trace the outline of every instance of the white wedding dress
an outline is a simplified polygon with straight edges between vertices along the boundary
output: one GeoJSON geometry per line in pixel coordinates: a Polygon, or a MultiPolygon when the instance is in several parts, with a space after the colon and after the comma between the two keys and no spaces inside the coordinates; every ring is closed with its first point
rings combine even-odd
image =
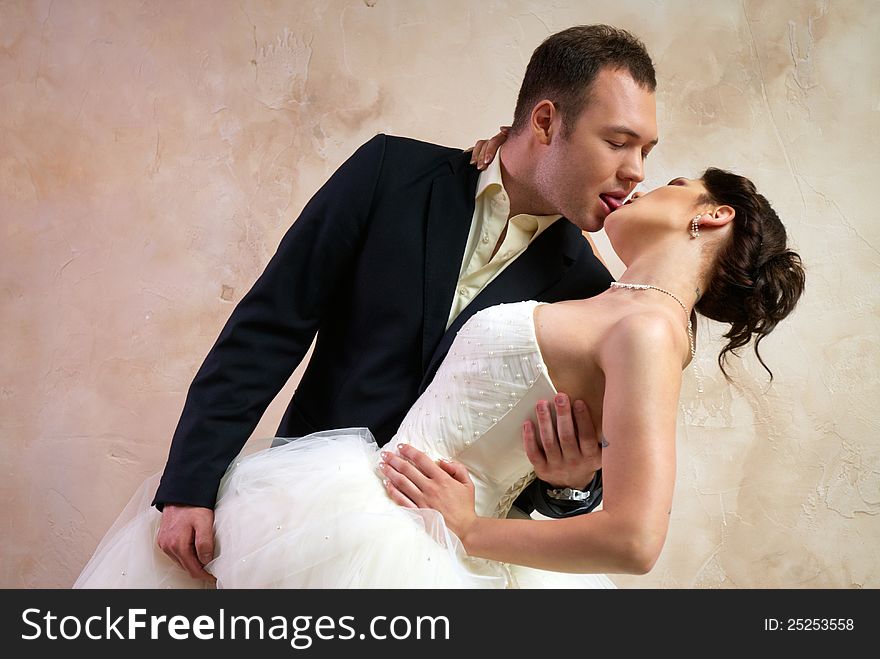
{"type": "MultiPolygon", "coordinates": [[[[615,588],[606,575],[556,573],[469,557],[437,511],[404,509],[389,500],[377,468],[379,449],[367,429],[355,428],[321,432],[240,458],[227,470],[219,489],[215,515],[215,559],[205,568],[216,576],[220,588],[615,588]]],[[[535,476],[522,447],[521,424],[533,415],[536,402],[556,394],[536,341],[533,316],[537,301],[498,305],[478,312],[462,327],[430,386],[413,405],[386,450],[406,441],[435,458],[452,458],[466,465],[475,486],[477,515],[505,518],[514,500],[535,476]]],[[[74,586],[78,588],[203,588],[204,582],[191,579],[155,546],[160,514],[148,505],[159,478],[146,482],[105,537],[74,586]]]]}

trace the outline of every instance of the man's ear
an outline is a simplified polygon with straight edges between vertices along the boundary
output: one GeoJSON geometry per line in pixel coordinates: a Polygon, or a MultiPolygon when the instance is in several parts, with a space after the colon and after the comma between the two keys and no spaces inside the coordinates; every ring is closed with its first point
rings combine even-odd
{"type": "Polygon", "coordinates": [[[735,211],[730,205],[723,205],[718,207],[713,211],[707,211],[702,214],[699,221],[701,226],[721,227],[731,222],[735,217],[735,211]]]}
{"type": "Polygon", "coordinates": [[[552,140],[556,129],[554,124],[555,120],[558,115],[558,111],[552,101],[545,99],[535,105],[531,114],[531,124],[532,132],[539,144],[545,145],[549,145],[552,140]]]}

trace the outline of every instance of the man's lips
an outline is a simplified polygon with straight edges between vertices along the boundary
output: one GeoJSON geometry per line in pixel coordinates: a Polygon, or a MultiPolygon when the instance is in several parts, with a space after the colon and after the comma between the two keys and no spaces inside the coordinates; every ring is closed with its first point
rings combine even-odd
{"type": "Polygon", "coordinates": [[[609,214],[624,204],[624,199],[626,195],[624,194],[620,196],[603,193],[599,195],[599,197],[609,214]]]}

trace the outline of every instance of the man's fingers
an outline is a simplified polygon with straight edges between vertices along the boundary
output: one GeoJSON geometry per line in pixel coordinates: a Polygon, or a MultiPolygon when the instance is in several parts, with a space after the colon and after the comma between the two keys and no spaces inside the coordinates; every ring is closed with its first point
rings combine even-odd
{"type": "Polygon", "coordinates": [[[561,460],[561,450],[557,439],[550,407],[547,401],[539,401],[536,407],[539,434],[543,450],[548,462],[552,463],[561,460]]]}
{"type": "Polygon", "coordinates": [[[537,471],[541,471],[546,465],[546,458],[539,443],[534,425],[530,419],[524,422],[522,429],[523,447],[529,461],[536,469],[537,471]]]}
{"type": "Polygon", "coordinates": [[[202,524],[195,527],[195,547],[198,560],[203,566],[213,560],[214,548],[214,542],[213,527],[205,528],[202,524]]]}
{"type": "Polygon", "coordinates": [[[213,576],[204,570],[203,566],[197,558],[192,534],[188,540],[180,544],[176,544],[163,551],[173,559],[193,578],[213,580],[213,576]]]}
{"type": "Polygon", "coordinates": [[[168,504],[164,507],[156,542],[161,550],[194,578],[214,580],[214,576],[203,569],[203,565],[213,558],[214,545],[213,526],[214,515],[212,510],[203,507],[168,504]]]}
{"type": "Polygon", "coordinates": [[[194,578],[212,580],[214,577],[204,570],[203,566],[199,561],[192,546],[191,546],[179,557],[185,570],[194,578]]]}
{"type": "Polygon", "coordinates": [[[602,467],[602,447],[599,439],[588,408],[583,400],[576,400],[573,405],[574,414],[578,429],[578,439],[582,458],[585,464],[589,465],[594,472],[602,467]]]}
{"type": "MultiPolygon", "coordinates": [[[[569,398],[565,393],[559,393],[554,397],[554,402],[556,410],[556,428],[558,435],[558,439],[562,454],[572,457],[576,456],[580,451],[577,432],[575,428],[575,422],[572,416],[572,411],[569,398]]],[[[580,426],[577,427],[579,432],[580,426]]]]}
{"type": "Polygon", "coordinates": [[[589,409],[583,400],[575,400],[572,406],[574,420],[577,428],[577,437],[580,447],[581,452],[586,455],[601,449],[599,442],[589,409]]]}
{"type": "Polygon", "coordinates": [[[181,560],[178,556],[176,550],[170,546],[159,542],[158,545],[162,552],[181,567],[182,569],[186,569],[183,564],[181,560]]]}

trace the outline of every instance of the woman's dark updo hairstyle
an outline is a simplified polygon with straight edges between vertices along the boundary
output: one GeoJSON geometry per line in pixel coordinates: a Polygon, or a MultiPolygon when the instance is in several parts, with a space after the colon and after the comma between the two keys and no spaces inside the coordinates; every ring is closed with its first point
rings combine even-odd
{"type": "Polygon", "coordinates": [[[735,211],[732,240],[719,252],[709,287],[695,305],[696,311],[713,320],[731,324],[729,331],[723,335],[728,341],[719,354],[718,362],[725,377],[730,379],[724,367],[728,353],[737,354],[736,350],[745,345],[756,335],[755,353],[772,380],[773,375],[759,354],[759,344],[794,308],[804,289],[805,275],[800,256],[786,246],[787,235],[785,228],[765,197],[758,193],[751,180],[724,170],[709,167],[701,177],[708,194],[700,202],[731,206],[735,211]]]}

